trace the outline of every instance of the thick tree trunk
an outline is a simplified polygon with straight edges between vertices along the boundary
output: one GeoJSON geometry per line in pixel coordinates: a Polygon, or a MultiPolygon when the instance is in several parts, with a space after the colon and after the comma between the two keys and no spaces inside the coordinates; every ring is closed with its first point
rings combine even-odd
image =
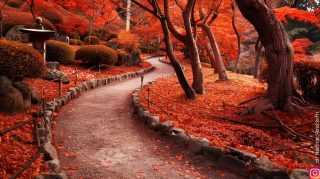
{"type": "Polygon", "coordinates": [[[228,80],[224,64],[221,57],[221,54],[216,41],[213,33],[209,25],[203,24],[201,26],[204,32],[207,36],[209,40],[211,48],[212,48],[215,61],[217,69],[219,76],[219,80],[226,81],[224,80],[228,80]]]}
{"type": "Polygon", "coordinates": [[[255,49],[256,54],[254,55],[256,55],[255,59],[255,63],[254,72],[253,74],[254,78],[257,78],[259,74],[260,62],[260,55],[262,47],[262,43],[261,45],[259,38],[257,41],[257,43],[255,49]]]}
{"type": "Polygon", "coordinates": [[[182,68],[180,64],[176,58],[173,52],[173,48],[172,43],[170,39],[170,35],[167,23],[165,19],[161,19],[161,24],[164,35],[164,40],[166,47],[167,54],[172,65],[174,69],[177,76],[179,82],[187,97],[187,98],[191,99],[195,99],[196,97],[195,91],[191,88],[186,79],[182,68]]]}
{"type": "Polygon", "coordinates": [[[193,82],[192,87],[196,93],[200,94],[204,94],[204,82],[202,68],[199,55],[198,49],[193,35],[191,23],[191,13],[194,2],[194,0],[188,0],[188,2],[183,12],[183,19],[186,31],[186,46],[188,47],[190,58],[193,75],[193,82]]]}
{"type": "Polygon", "coordinates": [[[260,113],[267,110],[274,109],[278,109],[288,111],[293,111],[291,100],[293,88],[293,49],[287,34],[282,24],[275,15],[274,11],[265,4],[263,0],[236,0],[238,7],[245,18],[254,26],[258,33],[261,42],[265,49],[266,57],[269,68],[269,76],[267,92],[264,97],[258,100],[256,104],[251,106],[247,112],[241,113],[244,115],[250,113],[260,113]]]}

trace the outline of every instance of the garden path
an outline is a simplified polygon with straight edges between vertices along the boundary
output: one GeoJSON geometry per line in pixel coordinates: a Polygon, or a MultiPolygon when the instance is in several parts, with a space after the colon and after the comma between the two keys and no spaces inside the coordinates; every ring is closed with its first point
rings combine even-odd
{"type": "MultiPolygon", "coordinates": [[[[135,88],[140,87],[140,78],[134,78],[95,89],[72,101],[62,108],[55,120],[56,122],[54,130],[54,143],[58,150],[59,156],[63,167],[67,172],[70,178],[92,178],[96,179],[103,178],[209,178],[222,178],[235,179],[240,177],[228,172],[223,171],[217,167],[209,168],[210,163],[205,162],[202,156],[193,155],[170,140],[151,130],[141,123],[134,119],[131,104],[131,94],[135,88]]],[[[148,60],[157,68],[153,71],[145,75],[145,81],[150,81],[163,76],[171,75],[175,72],[169,65],[159,62],[157,57],[148,60]]]]}

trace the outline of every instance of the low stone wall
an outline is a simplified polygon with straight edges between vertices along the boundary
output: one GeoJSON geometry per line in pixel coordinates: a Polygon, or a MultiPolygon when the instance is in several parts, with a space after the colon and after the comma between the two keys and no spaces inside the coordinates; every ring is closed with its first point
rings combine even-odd
{"type": "MultiPolygon", "coordinates": [[[[216,163],[220,166],[224,168],[228,169],[238,174],[247,178],[254,179],[288,179],[286,178],[295,179],[309,179],[308,170],[301,169],[297,169],[288,174],[286,168],[278,165],[269,160],[267,156],[258,157],[254,154],[234,148],[230,147],[226,147],[212,146],[209,140],[205,138],[200,138],[187,133],[183,129],[174,127],[171,121],[160,122],[159,117],[155,115],[150,113],[148,109],[142,107],[139,97],[140,89],[136,89],[132,95],[132,103],[134,108],[134,112],[139,120],[145,124],[151,129],[159,132],[171,139],[175,141],[176,143],[185,147],[191,152],[195,154],[203,155],[206,160],[212,161],[216,163]]],[[[155,82],[151,82],[150,85],[154,83],[155,82]]]]}
{"type": "Polygon", "coordinates": [[[62,96],[53,101],[47,102],[46,105],[45,117],[48,122],[46,125],[43,121],[38,123],[38,128],[40,140],[44,147],[44,158],[51,171],[51,172],[46,174],[42,174],[36,177],[36,179],[51,179],[55,178],[60,179],[64,179],[68,178],[65,171],[61,170],[60,161],[58,158],[58,154],[56,149],[52,143],[52,124],[54,120],[54,112],[56,112],[65,105],[71,100],[79,97],[81,94],[98,87],[107,85],[108,84],[136,77],[148,72],[154,70],[153,66],[150,67],[136,72],[130,72],[120,75],[112,76],[107,78],[99,79],[93,79],[83,82],[79,84],[75,87],[70,88],[68,92],[67,92],[62,96]]]}

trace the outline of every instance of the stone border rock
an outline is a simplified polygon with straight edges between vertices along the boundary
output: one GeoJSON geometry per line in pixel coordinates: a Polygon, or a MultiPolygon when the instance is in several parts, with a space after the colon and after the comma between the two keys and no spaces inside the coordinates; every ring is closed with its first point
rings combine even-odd
{"type": "Polygon", "coordinates": [[[56,149],[52,143],[52,124],[54,121],[54,112],[57,112],[61,107],[65,105],[71,100],[79,97],[83,93],[95,88],[116,82],[119,82],[126,79],[130,79],[152,71],[156,68],[152,66],[145,69],[140,70],[136,72],[128,72],[124,74],[112,76],[107,78],[93,79],[83,82],[77,85],[77,87],[71,87],[68,92],[67,92],[62,96],[54,100],[55,101],[46,102],[46,106],[45,117],[48,122],[45,127],[45,122],[38,122],[38,128],[40,140],[44,147],[44,158],[48,166],[51,170],[51,172],[46,174],[42,174],[35,177],[37,179],[50,179],[55,178],[60,179],[64,179],[68,178],[65,171],[61,170],[60,161],[58,158],[58,154],[56,149]]]}
{"type": "MultiPolygon", "coordinates": [[[[136,89],[132,94],[132,101],[134,112],[139,120],[147,125],[151,129],[159,132],[171,139],[175,141],[176,143],[185,147],[191,152],[195,154],[203,155],[206,160],[211,161],[216,163],[220,166],[224,168],[228,169],[238,174],[247,178],[254,179],[288,179],[286,178],[295,179],[309,179],[308,170],[300,169],[296,169],[290,173],[287,172],[285,168],[278,165],[269,160],[266,156],[257,157],[255,154],[240,150],[235,148],[229,147],[224,147],[214,146],[210,145],[209,139],[196,137],[190,134],[186,133],[183,129],[174,127],[171,121],[160,122],[160,118],[152,113],[147,109],[142,107],[140,103],[139,95],[140,89],[136,89]]],[[[153,81],[144,86],[150,85],[154,83],[153,81]]]]}

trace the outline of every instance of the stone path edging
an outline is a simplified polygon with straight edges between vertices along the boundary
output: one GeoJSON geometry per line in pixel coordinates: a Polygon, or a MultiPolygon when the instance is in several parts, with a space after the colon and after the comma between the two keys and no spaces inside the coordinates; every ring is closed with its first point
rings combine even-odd
{"type": "Polygon", "coordinates": [[[38,122],[38,128],[40,140],[43,145],[44,143],[44,158],[47,164],[50,169],[50,173],[44,174],[39,175],[34,178],[39,179],[53,179],[51,178],[67,179],[68,178],[65,171],[61,169],[57,151],[55,147],[52,143],[52,124],[54,121],[54,112],[56,112],[63,106],[73,99],[77,98],[83,93],[95,88],[116,82],[120,82],[120,81],[133,78],[144,74],[153,71],[156,67],[152,66],[145,69],[140,70],[136,72],[128,72],[124,74],[112,76],[107,78],[93,79],[81,83],[75,87],[71,87],[68,92],[67,92],[62,96],[54,100],[55,101],[46,102],[46,106],[45,117],[48,122],[46,127],[43,122],[38,122]],[[47,133],[45,132],[47,127],[47,133]],[[47,142],[45,139],[47,136],[47,142]]]}
{"type": "MultiPolygon", "coordinates": [[[[212,161],[216,163],[220,166],[231,170],[238,174],[252,179],[259,178],[263,178],[274,179],[279,178],[284,179],[288,178],[293,179],[309,179],[309,174],[308,170],[300,169],[296,169],[289,173],[287,172],[285,168],[278,165],[269,160],[267,156],[262,156],[258,158],[255,154],[240,150],[235,148],[229,147],[219,147],[210,145],[209,139],[196,137],[190,134],[186,133],[183,129],[174,127],[171,121],[160,122],[159,116],[154,115],[147,109],[142,107],[140,103],[139,93],[142,89],[136,89],[132,94],[132,102],[134,110],[134,114],[137,114],[137,119],[144,123],[151,129],[159,132],[178,143],[188,148],[191,153],[203,155],[206,159],[212,161]]],[[[154,83],[154,80],[148,84],[144,86],[150,85],[154,83]]],[[[165,63],[167,63],[162,60],[158,60],[165,63]]]]}

